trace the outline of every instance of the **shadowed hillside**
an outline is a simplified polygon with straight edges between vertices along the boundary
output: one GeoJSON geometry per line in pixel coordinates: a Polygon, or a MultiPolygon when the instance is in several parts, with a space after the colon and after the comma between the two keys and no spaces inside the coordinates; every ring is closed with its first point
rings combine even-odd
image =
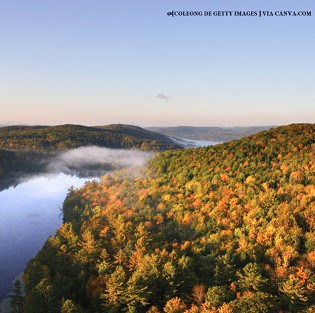
{"type": "Polygon", "coordinates": [[[86,146],[93,145],[102,147],[128,149],[155,150],[160,151],[172,149],[179,147],[164,135],[154,133],[134,126],[124,125],[112,125],[100,127],[91,127],[76,125],[62,125],[58,126],[10,126],[0,128],[0,149],[31,151],[46,152],[58,150],[64,150],[76,148],[82,146],[86,146]]]}
{"type": "MultiPolygon", "coordinates": [[[[0,190],[6,188],[15,183],[15,181],[19,176],[34,173],[44,172],[49,163],[54,162],[54,158],[59,152],[85,146],[95,146],[116,149],[132,149],[156,151],[163,151],[180,147],[167,137],[163,135],[151,132],[136,126],[118,124],[98,127],[89,127],[77,125],[45,126],[9,126],[0,128],[0,190]]],[[[95,169],[108,169],[108,165],[99,164],[95,169]]]]}

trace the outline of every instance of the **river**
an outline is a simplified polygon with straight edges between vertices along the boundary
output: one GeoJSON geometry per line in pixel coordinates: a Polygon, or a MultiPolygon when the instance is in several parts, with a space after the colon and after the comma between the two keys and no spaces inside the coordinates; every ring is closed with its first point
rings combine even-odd
{"type": "Polygon", "coordinates": [[[0,302],[7,297],[11,290],[13,281],[25,268],[26,263],[39,251],[49,236],[54,235],[56,231],[62,223],[62,216],[61,207],[69,188],[72,186],[76,188],[83,186],[86,181],[91,179],[77,177],[59,173],[60,174],[36,176],[22,182],[15,187],[11,187],[0,192],[0,302]]]}

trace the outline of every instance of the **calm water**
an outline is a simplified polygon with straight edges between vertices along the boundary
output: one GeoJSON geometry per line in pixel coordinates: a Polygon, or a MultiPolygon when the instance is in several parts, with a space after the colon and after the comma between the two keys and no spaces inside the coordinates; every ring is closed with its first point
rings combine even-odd
{"type": "MultiPolygon", "coordinates": [[[[222,142],[218,142],[203,140],[189,140],[189,143],[191,143],[192,147],[205,147],[215,145],[220,143],[222,142]]],[[[185,140],[187,140],[186,138],[185,140]]]]}
{"type": "Polygon", "coordinates": [[[61,207],[70,186],[77,188],[83,186],[88,179],[62,174],[58,174],[53,176],[45,176],[35,177],[16,186],[0,192],[0,302],[7,296],[11,289],[13,280],[24,270],[26,262],[35,256],[50,235],[54,235],[57,229],[62,223],[61,207]]]}
{"type": "Polygon", "coordinates": [[[223,142],[218,142],[203,140],[194,140],[183,138],[172,138],[171,136],[171,138],[174,142],[178,144],[184,148],[193,148],[210,146],[222,143],[223,142]]]}

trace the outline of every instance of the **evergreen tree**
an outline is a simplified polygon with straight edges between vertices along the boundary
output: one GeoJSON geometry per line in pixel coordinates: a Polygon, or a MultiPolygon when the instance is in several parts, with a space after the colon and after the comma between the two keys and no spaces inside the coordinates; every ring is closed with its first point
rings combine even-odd
{"type": "Polygon", "coordinates": [[[267,279],[262,277],[262,271],[260,267],[255,263],[249,263],[244,267],[242,272],[238,272],[237,274],[239,277],[238,283],[241,288],[246,291],[256,291],[261,290],[267,281],[267,279]]]}
{"type": "Polygon", "coordinates": [[[46,277],[39,282],[31,293],[29,299],[25,303],[24,313],[59,313],[60,305],[56,300],[55,293],[52,286],[46,277]]]}
{"type": "Polygon", "coordinates": [[[83,313],[83,311],[80,307],[80,306],[75,304],[73,300],[67,299],[69,300],[63,300],[63,302],[61,308],[61,313],[83,313]]]}
{"type": "Polygon", "coordinates": [[[103,304],[105,308],[110,308],[111,313],[112,312],[116,312],[120,310],[122,306],[127,302],[125,302],[126,280],[126,274],[124,270],[121,266],[118,266],[115,271],[111,274],[106,284],[106,292],[102,294],[101,295],[101,299],[105,300],[103,304]]]}
{"type": "Polygon", "coordinates": [[[295,275],[291,274],[288,279],[284,282],[280,288],[280,290],[283,294],[283,295],[282,299],[286,306],[288,306],[290,310],[290,312],[294,312],[301,309],[305,306],[305,302],[309,300],[308,299],[306,295],[306,291],[299,278],[294,276],[295,275]]]}
{"type": "Polygon", "coordinates": [[[233,312],[244,313],[272,313],[279,312],[279,307],[277,302],[275,298],[267,293],[259,292],[248,292],[241,297],[231,302],[232,310],[233,312]]]}
{"type": "Polygon", "coordinates": [[[10,303],[11,313],[22,313],[23,311],[24,299],[22,290],[22,286],[20,280],[17,279],[14,284],[12,294],[10,298],[10,303]]]}
{"type": "Polygon", "coordinates": [[[232,300],[234,296],[233,292],[230,290],[229,290],[223,286],[214,286],[209,288],[206,294],[206,300],[210,302],[211,307],[217,307],[221,306],[224,302],[228,302],[232,300]]]}

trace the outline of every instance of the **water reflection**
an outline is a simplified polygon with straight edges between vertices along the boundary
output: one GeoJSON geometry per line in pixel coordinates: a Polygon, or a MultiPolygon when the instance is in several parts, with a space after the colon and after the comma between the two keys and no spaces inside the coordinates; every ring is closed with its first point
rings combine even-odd
{"type": "Polygon", "coordinates": [[[12,286],[12,282],[16,276],[24,270],[26,262],[35,256],[50,235],[54,235],[57,229],[62,224],[61,207],[70,186],[77,188],[83,186],[88,179],[86,178],[81,178],[60,173],[55,175],[38,176],[21,183],[15,187],[11,187],[0,192],[0,300],[6,297],[12,286]]]}
{"type": "Polygon", "coordinates": [[[216,145],[222,143],[222,142],[211,141],[205,140],[195,140],[183,138],[176,138],[172,137],[172,140],[179,145],[186,149],[189,148],[205,147],[210,146],[216,145]]]}

